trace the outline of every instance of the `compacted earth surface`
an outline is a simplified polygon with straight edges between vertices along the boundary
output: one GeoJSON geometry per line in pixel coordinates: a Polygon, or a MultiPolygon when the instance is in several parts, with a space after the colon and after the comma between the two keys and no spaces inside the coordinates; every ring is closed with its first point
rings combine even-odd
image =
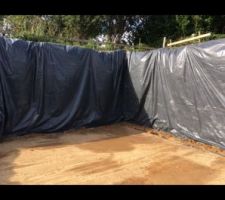
{"type": "Polygon", "coordinates": [[[0,143],[0,184],[117,184],[217,184],[225,184],[225,154],[223,150],[193,141],[176,138],[170,134],[126,123],[109,125],[93,128],[84,128],[76,130],[72,130],[61,133],[41,134],[31,134],[23,136],[17,136],[6,139],[0,143]]]}

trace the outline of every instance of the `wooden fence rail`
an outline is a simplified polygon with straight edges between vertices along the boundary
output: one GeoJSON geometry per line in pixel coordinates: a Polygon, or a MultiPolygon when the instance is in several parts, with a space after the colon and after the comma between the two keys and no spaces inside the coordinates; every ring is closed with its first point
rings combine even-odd
{"type": "Polygon", "coordinates": [[[171,47],[179,44],[183,44],[187,42],[193,41],[194,40],[198,40],[204,38],[212,36],[211,35],[211,33],[206,33],[208,34],[204,34],[193,37],[178,41],[174,42],[171,42],[166,45],[169,47],[171,47]]]}

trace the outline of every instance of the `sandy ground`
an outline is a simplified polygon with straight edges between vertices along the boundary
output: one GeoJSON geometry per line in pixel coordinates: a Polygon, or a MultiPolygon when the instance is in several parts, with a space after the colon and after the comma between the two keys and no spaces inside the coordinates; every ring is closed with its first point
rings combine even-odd
{"type": "Polygon", "coordinates": [[[0,143],[0,184],[225,184],[225,155],[224,151],[204,145],[199,145],[191,141],[182,141],[167,134],[144,128],[137,126],[121,123],[122,124],[109,125],[96,128],[84,129],[62,133],[44,134],[34,134],[23,136],[10,138],[0,143]]]}

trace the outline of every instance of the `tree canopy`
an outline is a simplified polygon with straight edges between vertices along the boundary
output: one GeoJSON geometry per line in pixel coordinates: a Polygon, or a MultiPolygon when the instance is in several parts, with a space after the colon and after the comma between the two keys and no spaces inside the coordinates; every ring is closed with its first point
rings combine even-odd
{"type": "Polygon", "coordinates": [[[80,40],[86,40],[95,39],[100,35],[105,37],[107,42],[115,43],[116,44],[127,43],[128,45],[142,43],[151,47],[161,47],[163,38],[166,37],[173,40],[188,36],[199,31],[202,33],[209,31],[216,34],[225,34],[225,15],[213,15],[215,16],[207,15],[0,15],[0,21],[1,31],[3,34],[7,34],[11,37],[15,37],[37,41],[53,41],[80,40]]]}

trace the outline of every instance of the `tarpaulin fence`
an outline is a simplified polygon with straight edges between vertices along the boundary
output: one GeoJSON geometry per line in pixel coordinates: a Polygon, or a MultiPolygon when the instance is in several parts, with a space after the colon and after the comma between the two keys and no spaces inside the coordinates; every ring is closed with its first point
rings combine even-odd
{"type": "Polygon", "coordinates": [[[21,134],[35,132],[55,132],[83,126],[94,126],[123,121],[128,121],[152,127],[170,131],[175,134],[189,137],[225,148],[225,40],[219,40],[172,49],[163,48],[146,52],[128,52],[124,51],[100,52],[83,48],[46,43],[38,43],[1,37],[0,42],[0,136],[6,136],[12,134],[21,134]]]}

